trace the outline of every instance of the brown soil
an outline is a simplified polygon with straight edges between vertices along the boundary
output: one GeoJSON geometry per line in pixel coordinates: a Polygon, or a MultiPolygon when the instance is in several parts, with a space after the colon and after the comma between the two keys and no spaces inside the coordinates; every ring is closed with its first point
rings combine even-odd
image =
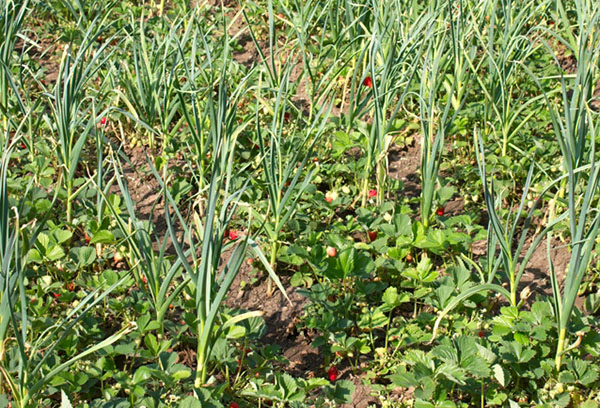
{"type": "MultiPolygon", "coordinates": [[[[529,286],[532,292],[530,302],[535,300],[536,295],[541,295],[547,297],[552,297],[552,287],[547,252],[547,241],[543,240],[535,250],[528,264],[521,281],[520,290],[529,286]]],[[[557,239],[551,240],[551,256],[554,269],[556,273],[559,284],[563,288],[567,270],[571,254],[566,243],[561,242],[557,239]]],[[[582,297],[577,297],[575,304],[579,309],[583,309],[585,299],[582,297]]]]}
{"type": "Polygon", "coordinates": [[[353,376],[348,379],[353,382],[355,386],[355,390],[353,394],[353,399],[352,403],[346,404],[341,405],[342,408],[366,408],[370,406],[381,406],[378,399],[371,395],[373,390],[367,385],[363,384],[360,377],[356,376],[353,376]]]}
{"type": "Polygon", "coordinates": [[[296,289],[290,285],[288,276],[280,276],[289,301],[285,297],[277,288],[271,296],[268,296],[268,277],[253,266],[244,263],[231,287],[226,302],[227,306],[256,311],[262,311],[266,326],[266,334],[260,341],[266,345],[279,345],[282,350],[282,354],[290,363],[282,369],[295,376],[310,377],[322,375],[318,370],[322,368],[323,360],[317,350],[311,346],[312,340],[296,329],[303,308],[308,300],[298,293],[296,289]],[[254,280],[259,280],[254,284],[250,284],[254,280]]]}
{"type": "Polygon", "coordinates": [[[148,152],[143,147],[137,147],[130,150],[126,148],[126,154],[129,158],[129,162],[122,162],[124,177],[128,185],[130,195],[135,205],[136,213],[143,221],[151,217],[159,233],[167,231],[162,228],[158,228],[158,226],[164,224],[164,206],[161,200],[161,196],[159,184],[151,171],[147,161],[148,152]]]}
{"type": "MultiPolygon", "coordinates": [[[[518,294],[527,287],[531,290],[531,294],[528,299],[527,304],[533,303],[538,295],[549,298],[553,295],[547,252],[547,242],[544,238],[534,251],[526,267],[518,288],[518,294]]],[[[561,289],[564,285],[564,280],[570,258],[570,252],[567,244],[560,241],[554,237],[551,244],[551,258],[561,289]]],[[[486,240],[481,240],[473,244],[472,251],[476,258],[486,255],[486,240]]],[[[576,306],[582,310],[585,299],[579,296],[576,300],[576,306]]],[[[523,247],[522,256],[529,250],[532,240],[530,239],[523,247]]],[[[521,266],[517,265],[517,269],[521,266]]]]}
{"type": "Polygon", "coordinates": [[[420,163],[420,143],[417,141],[406,148],[402,148],[396,145],[392,146],[388,154],[389,166],[389,176],[394,179],[401,180],[404,184],[404,194],[409,197],[419,197],[421,190],[419,173],[420,163]]]}

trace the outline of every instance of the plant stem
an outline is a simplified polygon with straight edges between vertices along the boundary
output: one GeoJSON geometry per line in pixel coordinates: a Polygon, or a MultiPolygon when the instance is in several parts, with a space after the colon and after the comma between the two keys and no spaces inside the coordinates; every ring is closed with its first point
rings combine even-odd
{"type": "Polygon", "coordinates": [[[484,382],[482,378],[481,383],[481,408],[483,408],[485,407],[485,403],[484,386],[484,382]]]}
{"type": "Polygon", "coordinates": [[[502,157],[506,157],[507,149],[508,137],[508,133],[506,127],[504,126],[502,131],[503,135],[502,153],[502,157]]]}
{"type": "Polygon", "coordinates": [[[370,167],[368,171],[367,170],[367,175],[363,181],[362,195],[361,206],[362,207],[364,208],[366,205],[367,198],[368,192],[368,174],[369,176],[371,169],[370,171],[370,167]]]}
{"type": "Polygon", "coordinates": [[[386,351],[387,354],[389,335],[389,331],[391,324],[392,314],[394,309],[392,308],[389,313],[388,320],[388,322],[386,330],[386,334],[385,339],[384,348],[386,351]]]}
{"type": "MultiPolygon", "coordinates": [[[[271,253],[269,262],[274,272],[275,270],[276,273],[276,260],[278,248],[277,241],[277,239],[275,239],[271,247],[271,253]]],[[[273,281],[270,277],[267,282],[267,296],[271,296],[272,295],[274,290],[273,285],[273,281]]]]}
{"type": "Polygon", "coordinates": [[[416,320],[418,309],[418,301],[415,297],[414,304],[413,318],[415,318],[416,320]]]}
{"type": "Polygon", "coordinates": [[[194,385],[194,389],[200,389],[205,382],[206,370],[204,362],[204,352],[200,345],[198,345],[197,352],[197,367],[195,380],[194,385]]]}
{"type": "Polygon", "coordinates": [[[516,307],[517,303],[516,293],[517,291],[517,283],[515,282],[516,278],[514,268],[514,263],[511,258],[509,262],[510,266],[509,272],[510,276],[510,281],[511,301],[511,305],[516,307]]]}
{"type": "Polygon", "coordinates": [[[66,213],[67,223],[71,223],[72,219],[72,197],[73,183],[72,179],[67,181],[66,190],[66,213]]]}
{"type": "Polygon", "coordinates": [[[558,372],[560,372],[560,369],[562,361],[562,356],[564,348],[566,336],[566,328],[561,328],[559,332],[559,336],[556,354],[555,360],[556,370],[558,372]]]}

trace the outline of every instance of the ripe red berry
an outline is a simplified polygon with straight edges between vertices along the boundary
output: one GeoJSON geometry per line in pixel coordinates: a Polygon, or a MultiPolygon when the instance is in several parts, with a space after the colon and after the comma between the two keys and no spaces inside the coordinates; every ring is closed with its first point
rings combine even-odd
{"type": "Polygon", "coordinates": [[[368,193],[369,198],[372,198],[376,196],[377,195],[377,191],[375,190],[369,190],[368,193]]]}
{"type": "Polygon", "coordinates": [[[228,233],[228,238],[231,240],[235,240],[239,238],[239,234],[238,231],[234,230],[230,230],[228,233]]]}
{"type": "Polygon", "coordinates": [[[369,76],[368,76],[364,79],[363,84],[363,85],[367,87],[372,88],[373,84],[372,78],[369,76]]]}
{"type": "Polygon", "coordinates": [[[436,210],[436,214],[439,216],[443,216],[445,214],[444,207],[441,207],[436,210]]]}
{"type": "Polygon", "coordinates": [[[284,119],[285,121],[289,121],[291,117],[290,113],[289,112],[285,112],[284,115],[284,119]]]}
{"type": "Polygon", "coordinates": [[[53,291],[52,296],[57,299],[61,297],[61,294],[56,292],[54,292],[53,291]]]}
{"type": "Polygon", "coordinates": [[[368,233],[369,241],[373,241],[376,240],[377,236],[377,231],[369,231],[368,233]]]}
{"type": "Polygon", "coordinates": [[[102,125],[105,125],[106,123],[106,117],[102,117],[100,121],[101,126],[102,125]]]}
{"type": "Polygon", "coordinates": [[[67,290],[72,291],[75,289],[75,285],[71,282],[67,283],[66,282],[66,286],[65,284],[67,290]]]}
{"type": "Polygon", "coordinates": [[[21,142],[20,147],[21,149],[25,149],[26,147],[25,143],[23,142],[21,142]]]}
{"type": "Polygon", "coordinates": [[[338,370],[335,366],[331,366],[333,367],[330,367],[327,373],[330,381],[336,381],[338,377],[339,374],[338,370]]]}
{"type": "Polygon", "coordinates": [[[483,338],[485,335],[486,334],[482,331],[480,331],[479,330],[478,335],[479,338],[483,338]]]}
{"type": "Polygon", "coordinates": [[[329,246],[328,248],[327,246],[326,252],[329,257],[335,257],[337,254],[337,249],[334,247],[329,246]]]}
{"type": "Polygon", "coordinates": [[[143,283],[147,283],[147,279],[145,275],[143,275],[142,278],[143,283]]]}
{"type": "Polygon", "coordinates": [[[91,240],[91,239],[86,232],[85,234],[84,232],[84,237],[86,244],[89,244],[91,240]]]}
{"type": "Polygon", "coordinates": [[[231,402],[229,406],[229,408],[239,408],[239,404],[238,404],[235,402],[231,402]]]}

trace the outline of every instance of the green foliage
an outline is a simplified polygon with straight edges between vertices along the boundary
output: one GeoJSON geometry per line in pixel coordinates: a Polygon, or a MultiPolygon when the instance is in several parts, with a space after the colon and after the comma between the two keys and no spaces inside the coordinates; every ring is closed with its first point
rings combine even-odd
{"type": "Polygon", "coordinates": [[[350,0],[258,0],[254,2],[154,2],[139,4],[129,1],[0,0],[0,407],[60,406],[65,407],[330,407],[354,403],[355,394],[368,392],[373,404],[388,407],[593,407],[598,405],[600,345],[598,251],[599,110],[600,8],[594,1],[350,0]]]}

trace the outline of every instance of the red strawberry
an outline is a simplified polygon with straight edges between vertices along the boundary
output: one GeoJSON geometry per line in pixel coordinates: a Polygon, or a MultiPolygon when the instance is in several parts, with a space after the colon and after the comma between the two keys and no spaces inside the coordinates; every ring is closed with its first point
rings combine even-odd
{"type": "Polygon", "coordinates": [[[328,248],[327,246],[326,252],[329,257],[335,257],[337,254],[337,249],[334,247],[329,246],[328,248]]]}
{"type": "Polygon", "coordinates": [[[91,240],[91,239],[86,232],[85,234],[84,232],[84,237],[86,244],[89,244],[91,240]]]}
{"type": "Polygon", "coordinates": [[[25,143],[23,142],[21,142],[20,147],[21,149],[25,149],[26,147],[25,143]]]}
{"type": "Polygon", "coordinates": [[[369,231],[368,233],[369,241],[371,242],[377,239],[377,235],[378,235],[377,231],[369,231]]]}
{"type": "Polygon", "coordinates": [[[439,216],[443,216],[445,213],[443,205],[442,207],[441,207],[436,210],[436,214],[439,216]]]}
{"type": "Polygon", "coordinates": [[[372,78],[369,76],[368,76],[364,79],[363,84],[363,85],[367,87],[372,88],[373,84],[372,78]]]}
{"type": "Polygon", "coordinates": [[[372,198],[376,196],[377,195],[377,191],[375,190],[369,190],[368,193],[369,198],[372,198]]]}
{"type": "Polygon", "coordinates": [[[229,406],[229,408],[239,408],[239,404],[238,404],[235,402],[231,402],[229,406]]]}
{"type": "Polygon", "coordinates": [[[67,283],[66,282],[66,286],[65,284],[67,290],[72,291],[75,289],[75,285],[71,282],[67,283]]]}
{"type": "Polygon", "coordinates": [[[289,121],[291,117],[290,113],[289,112],[285,112],[284,115],[284,119],[285,121],[289,121]]]}
{"type": "Polygon", "coordinates": [[[478,335],[479,338],[483,338],[485,335],[486,334],[482,331],[480,331],[479,330],[478,335]]]}
{"type": "Polygon", "coordinates": [[[57,299],[61,297],[61,294],[56,292],[54,292],[53,291],[52,296],[57,299]]]}
{"type": "Polygon", "coordinates": [[[100,121],[101,126],[102,125],[105,125],[106,123],[106,117],[102,117],[100,121]]]}
{"type": "Polygon", "coordinates": [[[228,233],[228,238],[231,240],[235,240],[239,238],[239,234],[237,230],[230,230],[228,233]]]}
{"type": "Polygon", "coordinates": [[[338,370],[335,366],[331,366],[333,367],[330,367],[327,373],[330,381],[336,381],[338,377],[339,374],[338,370]]]}

